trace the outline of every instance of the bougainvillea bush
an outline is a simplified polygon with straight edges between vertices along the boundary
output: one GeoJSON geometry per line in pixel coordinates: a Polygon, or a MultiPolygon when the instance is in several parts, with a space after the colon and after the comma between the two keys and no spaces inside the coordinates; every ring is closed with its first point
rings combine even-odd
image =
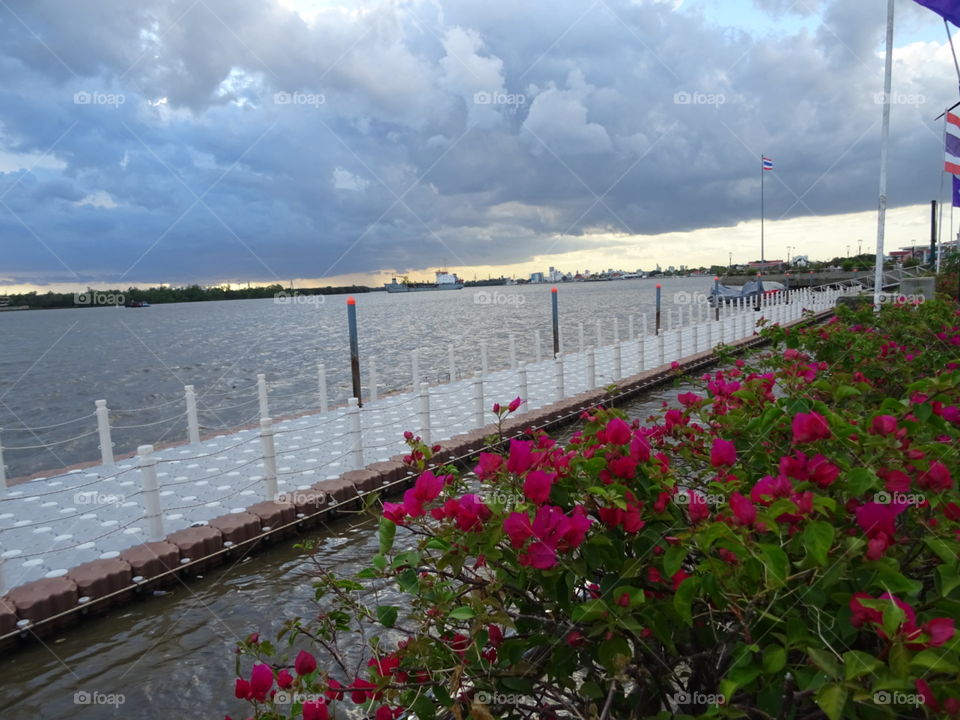
{"type": "MultiPolygon", "coordinates": [[[[317,570],[318,617],[289,621],[282,647],[252,638],[239,647],[236,696],[249,700],[254,717],[322,719],[348,712],[374,718],[660,718],[735,717],[768,719],[960,717],[960,570],[960,499],[956,488],[960,406],[960,321],[955,304],[932,302],[918,306],[839,311],[829,322],[800,330],[766,329],[774,348],[704,376],[698,392],[685,392],[653,418],[631,421],[621,410],[596,407],[565,445],[537,432],[480,455],[471,473],[447,467],[424,470],[432,450],[410,437],[411,461],[423,470],[401,500],[378,506],[380,551],[358,577],[340,578],[330,567],[317,570]]],[[[520,400],[493,409],[501,419],[516,410],[520,400]]]]}

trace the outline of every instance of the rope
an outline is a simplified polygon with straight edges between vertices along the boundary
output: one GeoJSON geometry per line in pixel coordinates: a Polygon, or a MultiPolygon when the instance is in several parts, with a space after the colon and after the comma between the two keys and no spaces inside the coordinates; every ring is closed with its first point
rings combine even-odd
{"type": "Polygon", "coordinates": [[[177,482],[163,483],[160,488],[161,490],[186,484],[195,484],[204,481],[208,481],[215,478],[223,476],[229,473],[262,461],[262,457],[257,457],[239,465],[233,466],[224,471],[220,471],[215,474],[194,479],[190,479],[177,482]]]}
{"type": "Polygon", "coordinates": [[[110,413],[127,414],[146,411],[166,407],[172,404],[186,401],[183,397],[177,397],[175,398],[160,404],[153,406],[129,409],[110,409],[110,413]]]}
{"type": "Polygon", "coordinates": [[[206,430],[217,430],[228,429],[248,425],[259,418],[259,409],[258,412],[252,416],[238,423],[221,425],[215,426],[203,424],[200,427],[206,430]]]}
{"type": "Polygon", "coordinates": [[[255,434],[248,438],[229,446],[217,450],[211,453],[193,456],[176,458],[168,458],[158,459],[158,464],[167,463],[177,463],[200,459],[204,459],[216,456],[255,440],[260,436],[255,434]]]}
{"type": "Polygon", "coordinates": [[[198,412],[211,412],[216,413],[217,411],[230,410],[246,406],[258,401],[259,397],[255,397],[247,401],[235,405],[229,406],[205,407],[198,407],[198,412]]]}
{"type": "Polygon", "coordinates": [[[4,451],[30,450],[35,449],[45,449],[75,441],[87,437],[97,434],[98,430],[95,430],[70,438],[58,441],[37,445],[9,447],[11,446],[4,446],[4,451]]]}
{"type": "Polygon", "coordinates": [[[330,465],[346,457],[352,453],[352,449],[339,456],[333,458],[333,459],[319,465],[299,470],[279,472],[277,473],[278,477],[282,475],[284,476],[300,474],[321,469],[330,465]]]}
{"type": "Polygon", "coordinates": [[[175,416],[152,422],[132,425],[112,425],[110,429],[116,429],[120,430],[125,429],[134,429],[153,426],[181,419],[186,415],[186,411],[184,411],[175,416]]]}
{"type": "Polygon", "coordinates": [[[12,427],[4,428],[4,431],[31,432],[39,430],[43,430],[52,429],[95,417],[96,413],[95,412],[87,415],[51,425],[30,427],[26,426],[22,427],[12,427]]]}
{"type": "Polygon", "coordinates": [[[257,478],[248,485],[241,487],[226,495],[207,501],[185,506],[177,506],[163,509],[167,512],[191,509],[206,506],[213,502],[220,502],[236,495],[262,482],[263,478],[257,478]]]}
{"type": "MultiPolygon", "coordinates": [[[[342,415],[339,417],[330,417],[319,423],[303,427],[291,427],[284,429],[275,429],[274,431],[275,435],[285,434],[297,432],[303,432],[311,430],[311,429],[323,427],[331,423],[344,420],[346,416],[342,415]]],[[[328,415],[332,415],[332,413],[328,413],[328,415]]]]}
{"type": "Polygon", "coordinates": [[[351,431],[348,431],[332,437],[328,437],[312,445],[302,446],[288,450],[279,451],[275,452],[277,457],[284,455],[308,450],[331,443],[332,441],[347,437],[352,434],[351,431]]]}
{"type": "Polygon", "coordinates": [[[0,497],[0,502],[6,502],[20,500],[33,497],[44,497],[77,490],[121,476],[126,473],[131,472],[137,469],[136,467],[130,467],[112,475],[110,475],[79,485],[63,488],[42,493],[38,493],[30,495],[7,495],[0,497]]]}

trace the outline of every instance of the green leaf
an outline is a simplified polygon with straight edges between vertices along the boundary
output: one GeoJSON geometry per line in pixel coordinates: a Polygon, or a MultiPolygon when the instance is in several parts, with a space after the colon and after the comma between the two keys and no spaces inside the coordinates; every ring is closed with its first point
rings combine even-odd
{"type": "Polygon", "coordinates": [[[379,553],[386,554],[392,549],[397,527],[395,523],[385,517],[381,517],[379,524],[379,553]]]}
{"type": "Polygon", "coordinates": [[[888,665],[891,671],[898,677],[905,680],[910,676],[910,653],[902,644],[896,643],[890,649],[888,665]]]}
{"type": "Polygon", "coordinates": [[[939,593],[943,596],[947,596],[958,586],[960,586],[960,576],[955,568],[947,565],[939,565],[936,569],[936,580],[939,587],[939,593]]]}
{"type": "Polygon", "coordinates": [[[382,571],[386,568],[387,564],[387,560],[385,555],[379,553],[374,555],[371,561],[372,565],[378,570],[382,571]]]}
{"type": "Polygon", "coordinates": [[[920,652],[910,660],[911,667],[925,671],[946,673],[953,674],[960,672],[960,666],[950,653],[942,649],[938,650],[928,649],[920,652]]]}
{"type": "Polygon", "coordinates": [[[853,387],[848,385],[839,385],[834,391],[834,401],[841,401],[850,397],[856,397],[861,395],[860,391],[853,387]]]}
{"type": "Polygon", "coordinates": [[[830,720],[840,720],[848,695],[848,691],[842,686],[838,684],[828,684],[821,687],[817,692],[815,698],[817,704],[830,720]]]}
{"type": "Polygon", "coordinates": [[[631,656],[631,651],[629,646],[624,637],[620,635],[616,635],[600,644],[598,652],[598,658],[600,662],[605,668],[611,672],[615,672],[619,671],[631,656]]]}
{"type": "Polygon", "coordinates": [[[846,483],[846,487],[851,497],[861,496],[876,485],[877,479],[875,475],[864,467],[856,467],[849,470],[845,475],[846,483]]]}
{"type": "Polygon", "coordinates": [[[786,585],[786,579],[789,573],[790,563],[788,556],[779,546],[771,544],[759,544],[758,548],[760,552],[760,559],[766,570],[766,583],[768,587],[781,587],[786,585]]]}
{"type": "Polygon", "coordinates": [[[867,653],[855,650],[843,653],[844,674],[846,681],[854,680],[868,674],[874,674],[878,668],[883,667],[883,663],[878,659],[867,653]]]}
{"type": "Polygon", "coordinates": [[[673,596],[673,605],[675,610],[686,625],[692,626],[692,602],[699,590],[701,581],[699,577],[692,577],[685,579],[673,596]]]}
{"type": "Polygon", "coordinates": [[[593,699],[598,699],[602,698],[607,694],[596,683],[589,681],[582,683],[580,689],[580,693],[586,697],[593,699]]]}
{"type": "Polygon", "coordinates": [[[942,562],[951,566],[955,566],[957,561],[957,552],[951,548],[949,544],[940,538],[936,538],[926,537],[923,541],[931,551],[935,553],[942,562]]]}
{"type": "Polygon", "coordinates": [[[398,609],[394,606],[385,606],[381,605],[376,607],[376,612],[379,623],[388,628],[394,627],[398,617],[398,609]]]}
{"type": "Polygon", "coordinates": [[[667,577],[671,577],[678,572],[682,565],[683,560],[689,552],[687,547],[682,543],[668,547],[664,554],[664,571],[667,577]]]}
{"type": "Polygon", "coordinates": [[[397,582],[402,591],[409,594],[416,594],[419,590],[419,578],[417,572],[412,568],[408,567],[397,576],[397,582]]]}
{"type": "Polygon", "coordinates": [[[455,609],[449,613],[449,618],[456,620],[467,620],[473,618],[475,615],[474,610],[468,606],[462,606],[455,609]]]}
{"type": "Polygon", "coordinates": [[[811,647],[807,647],[806,652],[815,665],[826,674],[832,678],[839,678],[840,674],[839,668],[835,660],[833,655],[822,649],[811,647]]]}
{"type": "Polygon", "coordinates": [[[606,604],[601,599],[592,599],[572,608],[571,617],[574,623],[590,623],[605,617],[609,610],[606,604]]]}
{"type": "Polygon", "coordinates": [[[763,651],[763,668],[765,673],[771,674],[780,672],[785,667],[787,658],[786,652],[784,648],[778,645],[770,645],[763,651]]]}
{"type": "Polygon", "coordinates": [[[807,525],[803,533],[803,541],[808,553],[818,565],[825,566],[828,561],[829,552],[834,540],[835,530],[831,524],[823,521],[813,521],[807,525]]]}

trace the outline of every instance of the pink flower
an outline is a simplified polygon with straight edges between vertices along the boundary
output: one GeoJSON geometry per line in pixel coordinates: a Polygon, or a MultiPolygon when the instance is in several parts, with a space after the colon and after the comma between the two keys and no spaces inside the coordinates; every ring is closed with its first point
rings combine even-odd
{"type": "Polygon", "coordinates": [[[772,503],[775,499],[789,497],[793,491],[793,487],[789,480],[782,476],[773,477],[771,476],[766,476],[755,484],[750,493],[750,497],[753,502],[768,505],[772,503]]]}
{"type": "Polygon", "coordinates": [[[896,533],[895,524],[896,518],[907,508],[907,504],[895,503],[886,504],[871,502],[860,506],[855,511],[856,522],[868,537],[873,538],[882,534],[891,539],[896,533]]]}
{"type": "Polygon", "coordinates": [[[515,548],[522,547],[526,540],[534,536],[529,517],[525,513],[513,512],[503,521],[503,526],[504,530],[510,539],[511,545],[515,548]]]}
{"type": "Polygon", "coordinates": [[[243,678],[236,678],[235,685],[235,697],[239,699],[251,699],[252,696],[250,682],[243,678]]]}
{"type": "Polygon", "coordinates": [[[593,521],[587,514],[585,509],[581,506],[576,506],[570,518],[569,527],[563,537],[563,541],[566,545],[568,549],[575,549],[582,544],[593,521]]]}
{"type": "Polygon", "coordinates": [[[508,408],[507,408],[509,412],[514,412],[520,407],[523,402],[519,396],[518,396],[508,404],[508,408]]]}
{"type": "Polygon", "coordinates": [[[734,492],[730,498],[730,507],[734,514],[736,524],[747,526],[751,525],[755,522],[757,515],[757,511],[753,503],[747,498],[738,492],[734,492]]]}
{"type": "Polygon", "coordinates": [[[503,457],[498,454],[485,452],[479,454],[478,463],[474,470],[475,474],[482,480],[487,480],[494,476],[500,469],[503,463],[503,457]]]}
{"type": "Polygon", "coordinates": [[[614,417],[608,423],[605,429],[605,435],[608,443],[619,445],[623,445],[629,442],[631,435],[630,427],[620,418],[614,417]]]}
{"type": "Polygon", "coordinates": [[[457,502],[455,514],[455,521],[458,528],[463,532],[471,531],[475,532],[481,530],[483,523],[492,516],[492,511],[475,495],[469,494],[462,497],[457,502]]]}
{"type": "Polygon", "coordinates": [[[547,544],[543,542],[534,542],[529,546],[524,554],[520,558],[520,564],[538,569],[550,569],[556,565],[556,551],[547,544]]]}
{"type": "Polygon", "coordinates": [[[294,683],[294,679],[288,670],[284,668],[277,673],[277,684],[280,689],[287,689],[294,683]]]}
{"type": "Polygon", "coordinates": [[[532,451],[533,445],[532,441],[524,441],[512,439],[510,443],[510,450],[507,465],[507,470],[512,473],[517,474],[522,474],[532,466],[534,459],[532,451]]]}
{"type": "Polygon", "coordinates": [[[701,521],[709,518],[710,514],[709,508],[703,495],[697,491],[687,491],[687,495],[689,500],[688,509],[688,514],[691,524],[695,524],[701,521]]]}
{"type": "Polygon", "coordinates": [[[840,473],[840,468],[830,462],[825,456],[819,454],[809,459],[806,466],[806,470],[809,476],[809,479],[821,488],[828,488],[835,482],[840,473]]]}
{"type": "Polygon", "coordinates": [[[930,464],[930,468],[921,474],[917,481],[921,487],[933,490],[947,490],[953,487],[953,481],[950,473],[947,467],[939,461],[934,461],[930,464]]]}
{"type": "Polygon", "coordinates": [[[261,663],[253,666],[250,681],[250,692],[253,699],[263,702],[274,683],[274,673],[271,667],[261,663]]]}
{"type": "Polygon", "coordinates": [[[736,449],[733,442],[719,438],[715,438],[711,450],[711,463],[713,467],[731,467],[736,463],[737,455],[736,449]]]}
{"type": "Polygon", "coordinates": [[[556,477],[555,473],[548,473],[538,470],[530,472],[525,479],[523,489],[525,496],[531,501],[538,505],[545,503],[549,497],[552,485],[556,477]]]}
{"type": "Polygon", "coordinates": [[[298,654],[295,660],[294,667],[297,674],[301,676],[311,673],[317,668],[317,663],[315,657],[310,653],[302,649],[298,654]]]}
{"type": "Polygon", "coordinates": [[[683,394],[678,394],[677,398],[680,403],[686,407],[692,406],[698,403],[702,399],[694,393],[681,393],[683,394]]]}
{"type": "Polygon", "coordinates": [[[879,435],[890,435],[897,431],[897,422],[896,418],[890,415],[880,415],[873,418],[871,425],[871,433],[879,435]]]}
{"type": "Polygon", "coordinates": [[[937,618],[929,621],[922,626],[924,633],[930,636],[929,645],[933,647],[939,647],[953,638],[955,631],[954,620],[951,618],[937,618]]]}
{"type": "Polygon", "coordinates": [[[432,501],[438,497],[444,486],[448,478],[446,476],[436,477],[431,471],[427,470],[420,475],[417,479],[413,489],[415,497],[422,505],[432,501]]]}
{"type": "Polygon", "coordinates": [[[398,525],[405,524],[406,509],[403,503],[384,502],[383,516],[398,525]]]}
{"type": "Polygon", "coordinates": [[[329,711],[324,699],[310,701],[304,702],[302,708],[302,716],[303,720],[329,720],[329,711]]]}
{"type": "Polygon", "coordinates": [[[794,418],[792,423],[793,439],[794,444],[808,443],[821,439],[829,439],[831,435],[830,429],[825,418],[821,415],[815,412],[809,413],[798,413],[794,418]]]}

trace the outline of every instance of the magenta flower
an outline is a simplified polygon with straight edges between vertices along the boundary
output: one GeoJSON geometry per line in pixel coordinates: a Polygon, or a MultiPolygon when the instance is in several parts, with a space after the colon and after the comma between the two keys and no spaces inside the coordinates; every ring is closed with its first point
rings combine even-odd
{"type": "Polygon", "coordinates": [[[250,689],[251,697],[258,701],[264,701],[274,682],[274,673],[271,667],[261,663],[253,666],[250,681],[250,689]]]}
{"type": "Polygon", "coordinates": [[[755,521],[757,516],[757,511],[755,506],[749,499],[738,492],[734,492],[730,498],[730,507],[734,514],[735,523],[746,526],[752,525],[755,521]]]}
{"type": "Polygon", "coordinates": [[[736,463],[737,455],[736,449],[733,442],[719,438],[715,438],[711,450],[711,463],[713,467],[731,467],[736,463]]]}
{"type": "Polygon", "coordinates": [[[525,479],[523,489],[525,496],[531,501],[538,505],[541,505],[548,500],[553,483],[556,477],[556,473],[548,473],[538,470],[529,472],[525,479]]]}
{"type": "Polygon", "coordinates": [[[774,477],[770,476],[766,476],[754,485],[750,492],[750,497],[753,502],[765,505],[769,505],[776,499],[788,497],[793,493],[793,486],[788,478],[781,476],[774,477]]]}
{"type": "Polygon", "coordinates": [[[608,443],[619,445],[623,445],[629,442],[631,435],[630,427],[620,418],[614,417],[608,423],[605,429],[605,435],[608,443]]]}
{"type": "Polygon", "coordinates": [[[294,683],[294,678],[287,669],[283,668],[277,674],[277,684],[280,689],[287,689],[294,683]]]}
{"type": "Polygon", "coordinates": [[[533,445],[532,441],[524,441],[512,439],[510,443],[510,450],[507,463],[507,470],[512,473],[517,474],[521,474],[530,468],[533,464],[534,458],[532,451],[533,445]]]}
{"type": "Polygon", "coordinates": [[[529,517],[525,513],[513,512],[503,521],[503,528],[510,540],[511,544],[514,548],[521,548],[528,538],[534,537],[529,517]]]}
{"type": "Polygon", "coordinates": [[[317,663],[315,657],[310,653],[304,650],[301,650],[296,657],[294,667],[297,674],[302,676],[310,673],[317,669],[317,663]]]}
{"type": "Polygon", "coordinates": [[[322,699],[305,702],[302,707],[302,716],[303,720],[329,720],[329,711],[326,702],[322,699]]]}
{"type": "Polygon", "coordinates": [[[897,422],[896,418],[890,415],[880,415],[873,418],[871,426],[871,433],[879,435],[890,435],[897,431],[897,422]]]}
{"type": "Polygon", "coordinates": [[[243,678],[236,678],[235,685],[235,697],[239,699],[251,699],[252,695],[249,681],[243,678]]]}
{"type": "Polygon", "coordinates": [[[508,404],[507,408],[509,412],[514,412],[520,407],[522,403],[522,399],[518,396],[508,404]]]}
{"type": "Polygon", "coordinates": [[[546,543],[542,542],[533,542],[527,549],[525,553],[520,556],[520,564],[526,566],[538,569],[549,569],[555,566],[557,561],[556,551],[546,543]]]}
{"type": "Polygon", "coordinates": [[[953,481],[950,473],[947,467],[941,461],[933,461],[928,469],[920,475],[917,481],[921,487],[937,491],[948,490],[953,487],[953,481]]]}
{"type": "Polygon", "coordinates": [[[500,454],[483,452],[479,454],[478,463],[474,469],[475,474],[482,480],[490,479],[499,471],[503,463],[503,458],[500,454]]]}
{"type": "Polygon", "coordinates": [[[806,469],[809,475],[809,479],[821,488],[827,488],[835,482],[840,473],[840,468],[830,462],[824,455],[817,454],[807,462],[806,469]]]}
{"type": "Polygon", "coordinates": [[[808,443],[821,439],[829,439],[831,435],[830,429],[825,418],[821,415],[815,412],[809,413],[798,413],[794,418],[792,423],[793,439],[794,444],[808,443]]]}
{"type": "Polygon", "coordinates": [[[709,508],[703,495],[697,491],[686,491],[689,499],[688,510],[688,514],[691,524],[695,524],[701,521],[709,518],[710,514],[709,508]]]}
{"type": "Polygon", "coordinates": [[[404,524],[406,513],[405,505],[402,503],[384,502],[383,516],[396,524],[400,525],[404,524]]]}

